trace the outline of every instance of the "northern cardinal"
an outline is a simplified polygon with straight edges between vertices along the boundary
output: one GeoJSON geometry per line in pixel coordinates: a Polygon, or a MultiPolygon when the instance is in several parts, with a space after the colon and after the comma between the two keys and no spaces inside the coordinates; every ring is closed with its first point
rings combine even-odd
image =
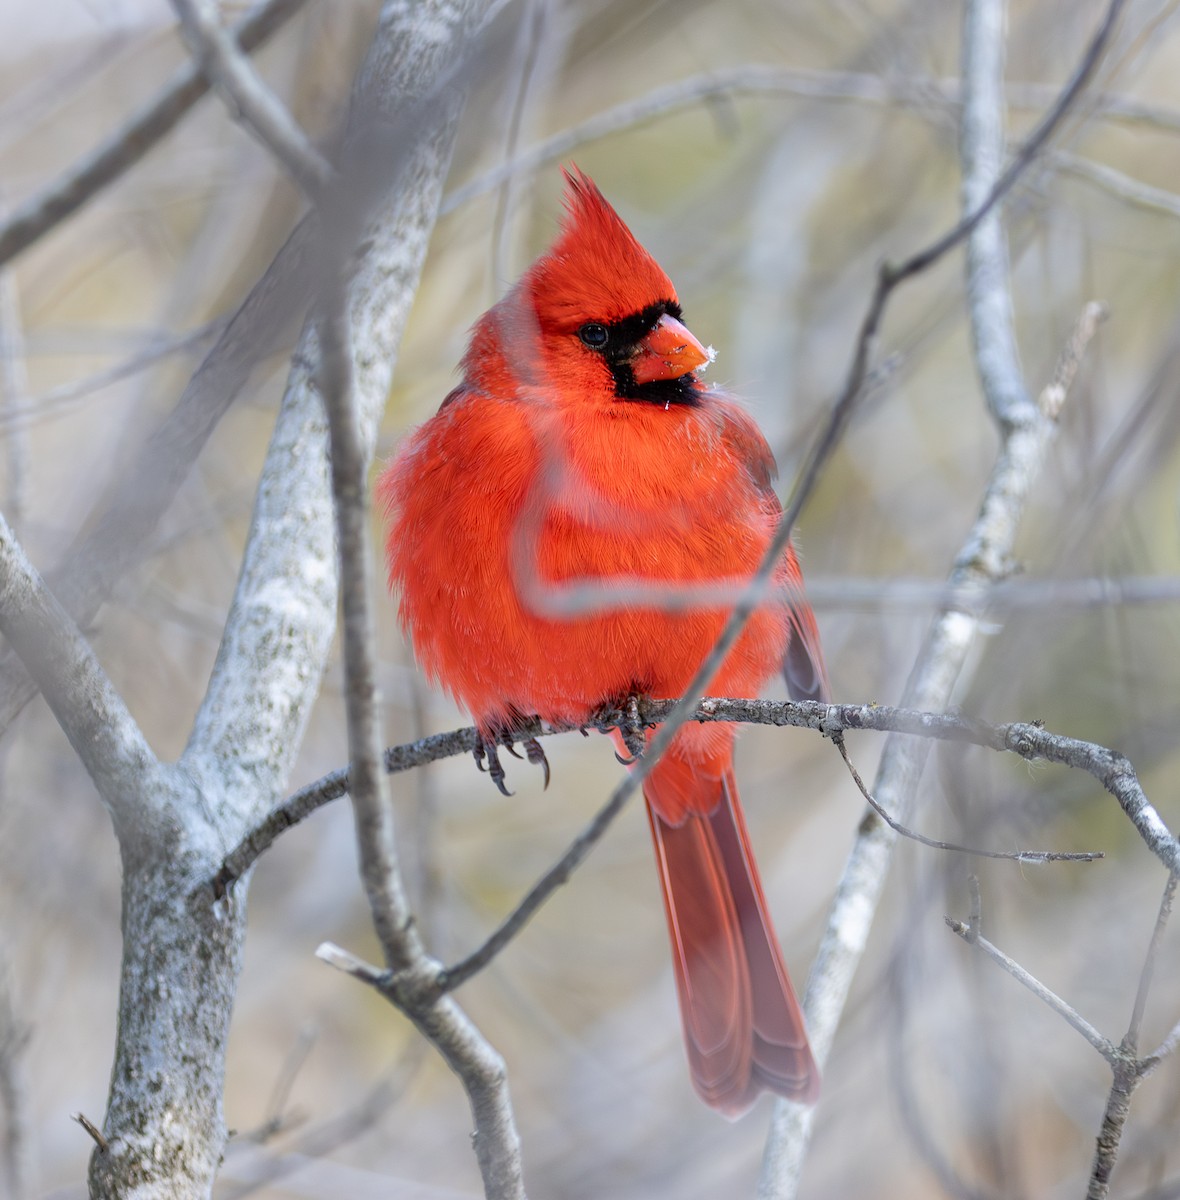
{"type": "MultiPolygon", "coordinates": [[[[388,516],[387,556],[390,584],[400,595],[400,619],[424,671],[471,713],[484,743],[475,757],[505,790],[495,747],[511,744],[522,715],[577,726],[603,705],[634,695],[679,697],[722,630],[728,608],[625,607],[610,600],[611,581],[671,584],[748,581],[766,552],[782,510],[772,488],[774,458],[751,417],[695,373],[711,356],[683,324],[675,288],[588,177],[576,169],[567,172],[566,218],[557,241],[474,326],[459,385],[382,472],[377,492],[388,516]],[[601,586],[602,606],[569,616],[541,611],[530,588],[574,584],[601,586]]],[[[732,725],[684,726],[644,783],[693,1083],[704,1101],[732,1118],[746,1111],[763,1088],[806,1103],[816,1098],[820,1080],[760,884],[734,778],[732,725]]],[[[757,610],[709,686],[712,694],[751,697],[781,668],[795,698],[825,698],[827,683],[813,612],[802,599],[797,557],[789,548],[776,569],[780,596],[757,610]]],[[[531,761],[545,762],[539,744],[525,740],[531,761]]]]}

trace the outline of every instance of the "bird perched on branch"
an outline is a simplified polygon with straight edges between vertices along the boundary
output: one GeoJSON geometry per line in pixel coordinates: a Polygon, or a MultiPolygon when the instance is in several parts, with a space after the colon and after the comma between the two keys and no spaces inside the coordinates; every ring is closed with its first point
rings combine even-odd
{"type": "MultiPolygon", "coordinates": [[[[482,740],[476,759],[505,791],[497,747],[511,746],[526,715],[565,725],[587,722],[598,708],[637,695],[679,697],[719,636],[730,609],[612,599],[612,587],[748,582],[766,553],[782,511],[772,488],[775,460],[757,426],[738,404],[697,377],[711,355],[685,326],[675,288],[586,174],[567,171],[567,215],[557,242],[474,327],[459,384],[384,470],[377,489],[388,516],[387,556],[390,584],[400,594],[400,617],[424,672],[472,713],[482,740]]],[[[704,1101],[732,1118],[746,1111],[763,1088],[803,1102],[816,1099],[819,1076],[768,911],[738,797],[733,766],[734,728],[720,723],[685,725],[644,781],[693,1084],[704,1101]]],[[[781,669],[795,699],[826,698],[826,676],[813,613],[802,597],[798,560],[789,546],[776,568],[777,596],[757,609],[712,679],[711,694],[752,697],[781,669]]],[[[538,742],[522,739],[530,760],[549,768],[538,742]]]]}

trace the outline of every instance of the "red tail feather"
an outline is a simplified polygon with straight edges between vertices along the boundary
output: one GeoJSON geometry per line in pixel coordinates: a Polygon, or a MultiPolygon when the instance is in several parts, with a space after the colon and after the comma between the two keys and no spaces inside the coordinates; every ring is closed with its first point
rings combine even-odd
{"type": "Polygon", "coordinates": [[[808,1044],[803,1016],[789,980],[767,908],[738,799],[731,765],[718,780],[703,777],[675,753],[675,745],[649,777],[645,790],[672,945],[674,967],[692,1079],[701,1099],[733,1119],[745,1112],[764,1088],[800,1102],[815,1102],[821,1079],[808,1044]],[[659,813],[681,811],[692,812],[677,825],[665,820],[659,813]],[[685,807],[683,800],[691,792],[694,801],[685,807]]]}
{"type": "MultiPolygon", "coordinates": [[[[638,692],[658,697],[681,696],[716,643],[728,616],[725,606],[679,608],[611,602],[612,583],[711,584],[752,578],[772,543],[781,517],[771,450],[750,415],[697,373],[711,355],[686,326],[674,286],[588,178],[575,170],[567,174],[569,215],[555,244],[476,325],[463,364],[464,378],[437,415],[411,436],[382,476],[378,492],[390,518],[387,548],[390,581],[400,593],[400,615],[424,671],[470,711],[490,749],[528,713],[554,723],[588,723],[603,702],[638,692]],[[547,588],[601,587],[602,607],[560,616],[537,604],[547,588]]],[[[765,1088],[799,1100],[814,1101],[820,1081],[762,895],[733,780],[731,727],[688,724],[646,784],[694,1082],[705,1101],[734,1117],[765,1088]]],[[[789,592],[788,603],[768,599],[753,612],[709,684],[717,696],[754,696],[781,669],[795,698],[821,699],[828,691],[814,618],[803,597],[799,563],[789,545],[778,561],[774,582],[789,592]]]]}

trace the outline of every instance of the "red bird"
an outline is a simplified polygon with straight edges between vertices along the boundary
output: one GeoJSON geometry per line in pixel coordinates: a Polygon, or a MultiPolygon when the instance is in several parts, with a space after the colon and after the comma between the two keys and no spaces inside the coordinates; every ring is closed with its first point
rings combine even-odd
{"type": "MultiPolygon", "coordinates": [[[[426,675],[453,695],[475,718],[494,780],[505,790],[495,747],[510,745],[524,715],[576,726],[605,704],[636,695],[680,697],[722,630],[727,608],[664,609],[611,603],[611,582],[674,584],[748,581],[766,552],[782,511],[772,488],[774,458],[755,423],[737,404],[696,377],[710,355],[683,324],[674,286],[587,176],[567,171],[567,216],[557,242],[474,327],[460,383],[383,472],[377,488],[389,518],[387,551],[390,585],[400,593],[400,617],[426,675]],[[539,588],[578,584],[601,587],[602,607],[564,616],[535,603],[539,588]]],[[[696,1090],[709,1105],[734,1118],[765,1089],[807,1103],[815,1100],[820,1080],[763,895],[734,780],[732,725],[692,724],[682,728],[643,784],[669,927],[690,1069],[696,1090]]],[[[781,668],[795,698],[824,698],[828,687],[813,613],[802,598],[798,560],[788,548],[775,577],[795,602],[776,599],[757,610],[709,686],[712,694],[751,697],[781,668]]],[[[531,761],[547,764],[537,742],[524,740],[531,761]]]]}

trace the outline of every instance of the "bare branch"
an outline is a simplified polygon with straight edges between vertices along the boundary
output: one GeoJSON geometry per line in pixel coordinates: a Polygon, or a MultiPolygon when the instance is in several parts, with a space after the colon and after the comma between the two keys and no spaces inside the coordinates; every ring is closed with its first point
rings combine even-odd
{"type": "Polygon", "coordinates": [[[0,957],[0,1111],[3,1115],[3,1146],[4,1175],[10,1200],[24,1200],[32,1195],[32,1171],[29,1120],[29,1096],[23,1058],[28,1042],[29,1030],[18,1018],[12,995],[11,981],[6,962],[0,957]]]}
{"type": "Polygon", "coordinates": [[[47,390],[24,402],[6,406],[0,413],[0,427],[7,437],[14,437],[36,424],[59,415],[69,406],[90,395],[145,370],[169,357],[201,348],[223,332],[229,320],[219,318],[189,332],[153,339],[144,349],[124,360],[88,376],[47,390]]]}
{"type": "MultiPolygon", "coordinates": [[[[1097,780],[1119,803],[1147,845],[1170,871],[1180,864],[1180,844],[1148,800],[1131,765],[1117,752],[1024,723],[994,725],[960,716],[877,705],[841,705],[806,702],[707,698],[691,713],[690,720],[811,728],[836,741],[852,730],[898,733],[914,738],[964,743],[1014,753],[1029,761],[1046,761],[1085,771],[1097,780]]],[[[488,963],[526,924],[551,894],[570,877],[625,805],[629,794],[616,789],[607,803],[483,945],[437,978],[441,990],[454,990],[488,963]]],[[[348,771],[336,771],[292,796],[275,810],[228,855],[211,885],[219,896],[243,874],[280,833],[325,804],[348,793],[348,771]]],[[[395,773],[472,750],[479,738],[474,727],[423,739],[385,752],[386,771],[395,773]]],[[[640,722],[647,727],[666,721],[678,702],[640,698],[637,703],[640,722]]],[[[1027,851],[994,855],[1030,865],[1058,861],[1088,860],[1090,856],[1027,851]]],[[[627,713],[606,708],[589,725],[601,731],[624,727],[634,719],[627,713]]],[[[520,737],[540,737],[562,732],[534,719],[519,724],[520,737]]],[[[904,832],[940,849],[968,849],[934,841],[904,832]]],[[[881,814],[895,829],[898,823],[881,814]]]]}
{"type": "Polygon", "coordinates": [[[330,942],[321,944],[315,954],[325,962],[376,988],[402,1011],[409,1015],[422,1034],[435,1045],[453,1071],[459,1076],[471,1100],[476,1127],[473,1139],[482,1171],[487,1200],[525,1200],[520,1172],[519,1149],[513,1158],[496,1158],[497,1145],[489,1145],[489,1134],[503,1138],[500,1131],[507,1129],[515,1136],[512,1112],[508,1104],[505,1063],[472,1024],[452,998],[439,994],[437,973],[428,969],[429,959],[405,972],[382,971],[330,942]]]}
{"type": "Polygon", "coordinates": [[[811,576],[807,582],[808,600],[816,610],[924,613],[951,607],[974,617],[1043,609],[1057,616],[1065,610],[1131,606],[1173,605],[1180,601],[1180,577],[1172,576],[1066,579],[1020,577],[991,584],[982,589],[955,589],[946,583],[932,580],[811,576]]]}
{"type": "Polygon", "coordinates": [[[29,451],[27,431],[11,427],[12,416],[26,403],[29,389],[20,303],[15,278],[11,270],[0,267],[0,423],[10,427],[6,437],[7,495],[4,508],[13,530],[19,535],[23,526],[27,502],[29,451]]]}
{"type": "Polygon", "coordinates": [[[1026,988],[1040,999],[1078,1032],[1112,1065],[1119,1059],[1119,1048],[1102,1035],[1067,1003],[1044,985],[1012,959],[979,934],[971,925],[946,916],[945,922],[951,930],[973,946],[977,947],[1026,988]]]}
{"type": "Polygon", "coordinates": [[[953,843],[929,837],[909,828],[898,821],[875,799],[849,757],[842,732],[830,735],[864,800],[894,832],[929,848],[991,859],[1036,864],[1055,862],[1092,862],[1105,858],[1105,852],[1064,852],[1027,850],[995,851],[953,843]]]}
{"type": "Polygon", "coordinates": [[[1123,1045],[1126,1050],[1137,1053],[1143,1017],[1155,967],[1163,937],[1170,919],[1179,877],[1176,872],[1171,872],[1167,879],[1149,945],[1145,955],[1130,1021],[1123,1045]]]}
{"type": "Polygon", "coordinates": [[[28,560],[6,520],[0,514],[0,629],[38,686],[109,809],[119,831],[131,845],[159,830],[160,813],[153,800],[163,784],[162,768],[123,701],[107,677],[88,643],[28,560]]]}
{"type": "Polygon", "coordinates": [[[390,969],[402,969],[424,954],[404,889],[386,774],[382,771],[375,675],[375,638],[370,600],[374,582],[369,539],[367,474],[372,451],[371,439],[367,444],[358,425],[353,383],[353,348],[345,298],[341,287],[328,287],[319,324],[320,382],[328,418],[331,478],[337,533],[343,616],[342,630],[350,769],[350,792],[356,825],[362,879],[379,939],[390,969]]]}
{"type": "Polygon", "coordinates": [[[331,166],[316,150],[285,106],[262,80],[232,35],[222,26],[216,6],[211,0],[171,0],[181,21],[183,33],[205,76],[221,93],[232,116],[243,122],[261,143],[277,158],[314,202],[334,176],[331,166]]]}
{"type": "MultiPolygon", "coordinates": [[[[255,366],[284,344],[306,301],[308,285],[316,270],[310,225],[298,226],[259,282],[253,288],[185,388],[176,405],[144,443],[133,463],[120,473],[50,579],[56,595],[78,623],[86,625],[108,597],[114,585],[139,563],[151,547],[151,534],[172,501],[205,443],[247,382],[255,366]]],[[[37,690],[10,655],[0,657],[0,728],[6,727],[37,690]]]]}
{"type": "MultiPolygon", "coordinates": [[[[533,89],[550,7],[546,0],[529,0],[522,20],[515,53],[517,59],[509,75],[518,77],[509,118],[503,157],[510,160],[516,155],[527,102],[533,89]]],[[[508,176],[502,181],[497,198],[492,237],[493,257],[492,268],[494,280],[501,281],[509,278],[508,251],[510,220],[513,206],[514,176],[508,176]]]]}
{"type": "Polygon", "coordinates": [[[1154,1069],[1164,1059],[1174,1053],[1180,1045],[1180,1023],[1177,1023],[1160,1044],[1145,1060],[1145,1074],[1154,1069]]]}
{"type": "MultiPolygon", "coordinates": [[[[807,987],[804,1004],[813,1051],[822,1067],[834,1038],[853,977],[867,941],[873,915],[890,863],[896,835],[883,821],[863,821],[839,886],[807,987]]],[[[1018,155],[975,207],[968,210],[956,227],[896,268],[883,267],[861,328],[849,381],[838,404],[851,408],[863,380],[886,301],[896,284],[923,270],[974,231],[1050,139],[1093,74],[1111,36],[1124,0],[1112,0],[1069,83],[1036,127],[1018,155]]],[[[1039,407],[1029,406],[1021,425],[1002,425],[1003,443],[978,515],[949,577],[953,586],[994,581],[1007,573],[1007,561],[1024,504],[1054,431],[1054,424],[1039,407]]],[[[953,610],[937,619],[921,650],[905,692],[905,703],[928,709],[944,708],[978,633],[978,622],[953,610]]],[[[797,1193],[812,1127],[813,1109],[780,1100],[766,1148],[759,1188],[760,1200],[788,1200],[797,1193]]],[[[905,824],[926,757],[926,745],[892,738],[886,745],[873,790],[877,800],[905,824]]],[[[997,37],[1002,29],[995,22],[980,25],[997,37]]],[[[968,52],[963,56],[969,65],[987,57],[968,52]]]]}
{"type": "MultiPolygon", "coordinates": [[[[579,147],[717,99],[743,95],[792,98],[878,106],[894,105],[927,111],[934,100],[950,111],[961,102],[959,80],[900,76],[889,78],[867,73],[813,70],[747,63],[739,67],[717,70],[661,86],[636,98],[622,102],[548,138],[454,189],[443,201],[444,215],[499,187],[511,177],[530,174],[571,154],[579,147]]],[[[1096,118],[1171,134],[1180,133],[1180,111],[1148,104],[1136,98],[1101,92],[1090,99],[1096,118]]],[[[1040,112],[1060,99],[1059,89],[1036,83],[1009,83],[1006,96],[1009,107],[1040,112]]]]}
{"type": "Polygon", "coordinates": [[[387,972],[373,966],[334,943],[322,942],[315,951],[316,957],[330,966],[360,981],[375,987],[379,986],[386,977],[387,972]]]}
{"type": "Polygon", "coordinates": [[[1086,1196],[1088,1200],[1106,1200],[1109,1194],[1109,1187],[1125,1122],[1129,1114],[1131,1095],[1138,1082],[1133,1064],[1117,1064],[1115,1070],[1115,1080],[1108,1098],[1101,1129],[1097,1139],[1094,1164],[1086,1196]]]}
{"type": "MultiPolygon", "coordinates": [[[[363,883],[391,978],[401,973],[416,981],[438,976],[438,964],[427,956],[407,900],[400,864],[386,773],[382,769],[375,674],[376,651],[370,600],[374,583],[369,538],[367,473],[373,444],[361,437],[353,395],[352,346],[343,292],[330,287],[320,324],[321,378],[330,427],[331,475],[339,543],[351,792],[363,883]]],[[[384,979],[368,979],[416,1023],[463,1081],[475,1120],[474,1143],[489,1200],[524,1197],[521,1154],[503,1061],[459,1007],[431,989],[387,987],[384,979]]],[[[345,957],[338,949],[333,956],[322,947],[320,955],[338,963],[345,957]]],[[[351,973],[363,975],[354,959],[351,973]]]]}
{"type": "Polygon", "coordinates": [[[71,1114],[71,1119],[81,1126],[94,1142],[98,1152],[105,1155],[109,1150],[109,1145],[101,1130],[83,1113],[79,1111],[71,1114]]]}
{"type": "Polygon", "coordinates": [[[1122,201],[1140,209],[1175,218],[1180,216],[1180,195],[1142,182],[1110,167],[1079,155],[1058,151],[1051,159],[1054,168],[1064,173],[1086,181],[1122,201]]]}
{"type": "MultiPolygon", "coordinates": [[[[6,263],[79,209],[98,192],[143,158],[150,149],[167,135],[210,88],[198,66],[182,68],[162,93],[98,148],[49,187],[23,203],[0,224],[0,264],[6,263]]],[[[252,51],[268,39],[303,6],[306,0],[266,0],[251,11],[237,27],[234,36],[243,50],[252,51]]]]}
{"type": "MultiPolygon", "coordinates": [[[[1007,242],[998,206],[994,206],[967,238],[967,294],[975,361],[987,405],[994,419],[1002,426],[1027,421],[1034,416],[1020,366],[1015,334],[1009,283],[1007,242]]],[[[971,213],[981,206],[999,179],[1006,146],[1003,97],[1004,83],[1006,4],[997,2],[968,4],[964,7],[962,46],[964,84],[960,131],[963,172],[961,191],[963,212],[971,213]]]]}

